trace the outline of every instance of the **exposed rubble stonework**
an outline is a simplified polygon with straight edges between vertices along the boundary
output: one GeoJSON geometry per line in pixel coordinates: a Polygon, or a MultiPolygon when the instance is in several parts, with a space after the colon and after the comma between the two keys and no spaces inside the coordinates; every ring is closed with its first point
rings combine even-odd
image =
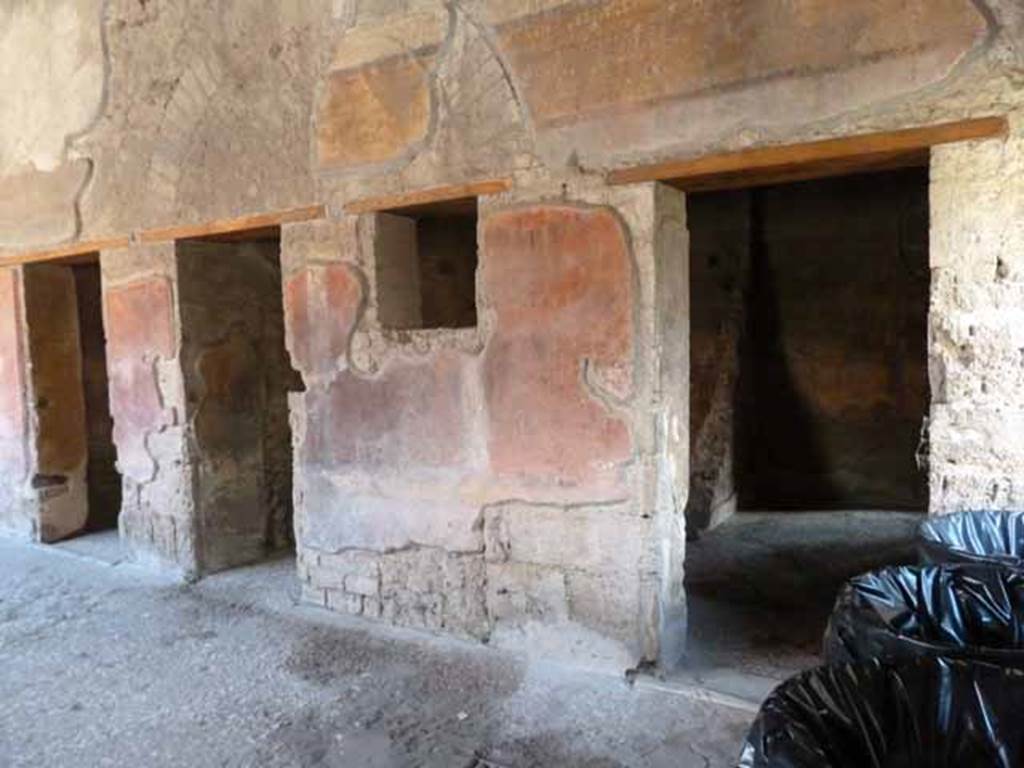
{"type": "Polygon", "coordinates": [[[930,421],[930,506],[935,513],[974,508],[1020,508],[1024,502],[1024,475],[1019,428],[1024,422],[1024,274],[1021,256],[1024,239],[1024,145],[1022,116],[1014,116],[1015,135],[1004,143],[944,147],[933,152],[930,193],[932,294],[930,311],[929,352],[932,399],[930,421]]]}
{"type": "MultiPolygon", "coordinates": [[[[1,17],[0,71],[21,84],[0,97],[17,118],[0,127],[0,189],[0,226],[0,259],[45,246],[99,241],[110,407],[123,494],[119,525],[123,541],[138,560],[189,577],[247,560],[288,538],[284,479],[290,479],[299,576],[306,599],[331,609],[617,667],[679,660],[685,636],[685,517],[690,485],[690,269],[685,195],[662,184],[608,185],[606,171],[652,162],[997,115],[1010,117],[1010,137],[936,148],[931,154],[930,510],[1020,505],[1024,462],[1014,438],[1024,405],[1019,264],[1024,206],[1024,14],[1017,0],[819,0],[666,4],[649,0],[315,0],[200,3],[175,0],[15,3],[1,17]],[[406,212],[350,213],[354,201],[491,179],[505,184],[477,201],[475,307],[469,307],[468,268],[430,256],[417,287],[393,252],[414,235],[406,212]],[[177,228],[314,205],[324,213],[280,226],[281,331],[260,336],[244,286],[273,284],[273,273],[230,276],[218,260],[230,243],[173,243],[177,228]],[[290,460],[254,436],[283,435],[286,390],[292,445],[290,460]],[[443,313],[423,291],[458,283],[458,307],[443,313]],[[262,401],[269,368],[289,378],[288,362],[299,376],[262,401]],[[257,426],[251,413],[265,405],[270,416],[257,426]]],[[[79,477],[79,456],[40,454],[27,304],[29,267],[8,262],[0,273],[0,528],[17,536],[47,538],[41,476],[79,477]]],[[[711,479],[721,512],[730,512],[727,478],[711,479]]],[[[714,447],[696,439],[698,472],[714,447]]]]}
{"type": "Polygon", "coordinates": [[[690,269],[692,294],[690,346],[691,358],[691,479],[686,515],[687,528],[691,538],[704,529],[713,528],[735,514],[738,504],[737,472],[741,466],[743,449],[740,443],[737,402],[742,394],[744,343],[749,322],[747,309],[751,278],[751,190],[739,190],[688,196],[687,203],[691,219],[690,269]]]}

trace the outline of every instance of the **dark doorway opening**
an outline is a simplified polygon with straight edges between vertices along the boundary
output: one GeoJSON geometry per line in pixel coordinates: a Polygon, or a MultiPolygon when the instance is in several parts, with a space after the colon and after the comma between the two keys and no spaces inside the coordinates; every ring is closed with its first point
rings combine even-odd
{"type": "MultiPolygon", "coordinates": [[[[109,398],[99,259],[98,254],[88,254],[67,260],[26,264],[23,269],[24,306],[30,367],[31,410],[34,423],[35,472],[31,484],[38,495],[40,539],[52,542],[117,528],[121,504],[121,478],[117,469],[109,398]]],[[[115,533],[89,539],[115,549],[118,540],[115,533]]]]}
{"type": "Polygon", "coordinates": [[[927,327],[929,297],[927,168],[914,168],[688,196],[691,291],[691,478],[688,508],[687,592],[690,608],[691,651],[713,664],[750,664],[766,673],[787,673],[814,660],[836,589],[846,578],[871,567],[912,557],[911,543],[917,515],[927,509],[927,473],[921,448],[929,403],[927,327]]]}
{"type": "Polygon", "coordinates": [[[927,172],[921,168],[752,189],[689,195],[688,203],[691,238],[691,427],[693,459],[689,521],[696,530],[710,527],[736,510],[886,509],[923,512],[927,505],[927,479],[919,464],[918,447],[928,407],[926,328],[929,296],[927,172]]]}
{"type": "Polygon", "coordinates": [[[86,530],[90,532],[116,528],[121,505],[122,483],[116,464],[117,457],[113,439],[113,423],[109,401],[109,386],[102,307],[101,275],[98,259],[72,265],[77,303],[83,391],[84,395],[88,454],[87,479],[89,508],[86,530]]]}
{"type": "Polygon", "coordinates": [[[199,522],[202,569],[210,572],[261,560],[274,553],[294,549],[292,482],[292,441],[289,419],[288,392],[302,390],[300,375],[292,369],[285,345],[279,227],[177,242],[182,332],[182,356],[187,406],[196,452],[195,504],[199,522]]]}

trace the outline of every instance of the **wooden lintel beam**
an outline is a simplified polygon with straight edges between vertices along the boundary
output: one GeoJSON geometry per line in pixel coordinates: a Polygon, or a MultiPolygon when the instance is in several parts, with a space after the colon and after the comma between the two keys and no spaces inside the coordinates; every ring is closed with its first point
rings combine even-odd
{"type": "Polygon", "coordinates": [[[345,205],[345,212],[352,214],[358,214],[389,210],[411,209],[416,207],[466,198],[498,194],[509,190],[512,184],[510,179],[492,179],[470,183],[444,186],[391,195],[364,198],[352,201],[345,205]]]}
{"type": "Polygon", "coordinates": [[[964,141],[1005,137],[1008,133],[1008,120],[1001,116],[993,116],[901,130],[856,135],[798,144],[770,146],[615,170],[608,173],[607,182],[615,185],[655,181],[662,181],[684,190],[705,190],[790,181],[856,172],[859,166],[864,170],[906,166],[914,158],[922,158],[932,146],[964,141]]]}
{"type": "Polygon", "coordinates": [[[322,204],[280,211],[213,220],[199,224],[147,229],[134,233],[134,235],[76,242],[60,246],[0,256],[0,266],[50,261],[72,261],[76,258],[101,251],[116,250],[127,248],[134,242],[145,243],[169,242],[182,239],[203,238],[215,239],[221,237],[228,240],[233,235],[250,231],[263,237],[269,228],[285,224],[326,218],[326,208],[322,204]]]}
{"type": "Polygon", "coordinates": [[[26,252],[0,257],[0,265],[5,266],[39,262],[72,260],[105,250],[118,249],[128,247],[130,240],[127,236],[75,242],[66,245],[26,252]]]}
{"type": "MultiPolygon", "coordinates": [[[[1008,120],[1000,115],[908,129],[851,136],[798,144],[771,146],[615,170],[606,175],[608,183],[617,185],[661,180],[689,192],[799,180],[923,163],[930,147],[957,142],[1005,137],[1008,133],[1008,120]]],[[[133,242],[151,243],[193,238],[206,238],[325,218],[327,212],[322,204],[288,210],[208,221],[200,224],[147,229],[135,234],[134,238],[125,236],[79,242],[0,257],[1,265],[73,259],[93,252],[126,248],[133,242]]],[[[510,179],[495,179],[355,200],[344,206],[348,214],[411,208],[460,199],[502,193],[512,188],[510,179]]]]}
{"type": "Polygon", "coordinates": [[[229,235],[250,230],[263,230],[284,224],[322,219],[326,216],[325,206],[321,205],[310,206],[269,213],[257,214],[233,218],[217,219],[194,225],[186,225],[144,230],[137,234],[137,241],[144,243],[166,242],[187,239],[206,238],[229,235]]]}

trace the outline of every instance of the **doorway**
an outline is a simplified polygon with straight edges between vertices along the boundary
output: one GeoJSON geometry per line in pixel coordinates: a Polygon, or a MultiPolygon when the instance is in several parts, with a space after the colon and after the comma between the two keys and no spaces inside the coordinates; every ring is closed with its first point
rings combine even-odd
{"type": "Polygon", "coordinates": [[[109,401],[109,384],[103,323],[101,279],[98,258],[72,265],[77,300],[82,375],[85,409],[88,458],[87,472],[88,500],[89,510],[85,531],[90,532],[116,529],[121,505],[122,483],[116,464],[116,451],[113,440],[113,423],[109,401]]]}
{"type": "Polygon", "coordinates": [[[108,391],[109,383],[105,347],[99,259],[96,253],[65,262],[34,264],[24,266],[25,319],[27,328],[35,441],[33,486],[39,496],[40,538],[48,542],[85,537],[91,541],[75,545],[116,549],[122,486],[117,468],[108,391]]]}
{"type": "Polygon", "coordinates": [[[850,576],[879,565],[911,559],[914,526],[927,507],[926,430],[928,408],[927,325],[929,294],[927,169],[918,167],[771,186],[688,195],[691,290],[691,464],[686,571],[691,655],[698,665],[739,667],[773,680],[816,662],[822,633],[838,587],[850,576]]]}
{"type": "Polygon", "coordinates": [[[291,366],[285,343],[280,254],[280,228],[267,228],[181,241],[176,244],[182,335],[181,363],[195,459],[194,501],[197,515],[202,570],[209,573],[294,551],[292,484],[292,443],[287,393],[302,390],[301,379],[291,366]]]}

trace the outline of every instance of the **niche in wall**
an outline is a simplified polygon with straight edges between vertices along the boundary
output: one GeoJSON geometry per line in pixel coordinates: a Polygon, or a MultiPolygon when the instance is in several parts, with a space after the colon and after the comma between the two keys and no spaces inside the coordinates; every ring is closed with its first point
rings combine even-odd
{"type": "Polygon", "coordinates": [[[464,198],[455,200],[390,210],[375,214],[378,231],[375,259],[378,320],[383,328],[400,330],[474,327],[477,323],[476,300],[477,236],[477,198],[464,198]]]}

